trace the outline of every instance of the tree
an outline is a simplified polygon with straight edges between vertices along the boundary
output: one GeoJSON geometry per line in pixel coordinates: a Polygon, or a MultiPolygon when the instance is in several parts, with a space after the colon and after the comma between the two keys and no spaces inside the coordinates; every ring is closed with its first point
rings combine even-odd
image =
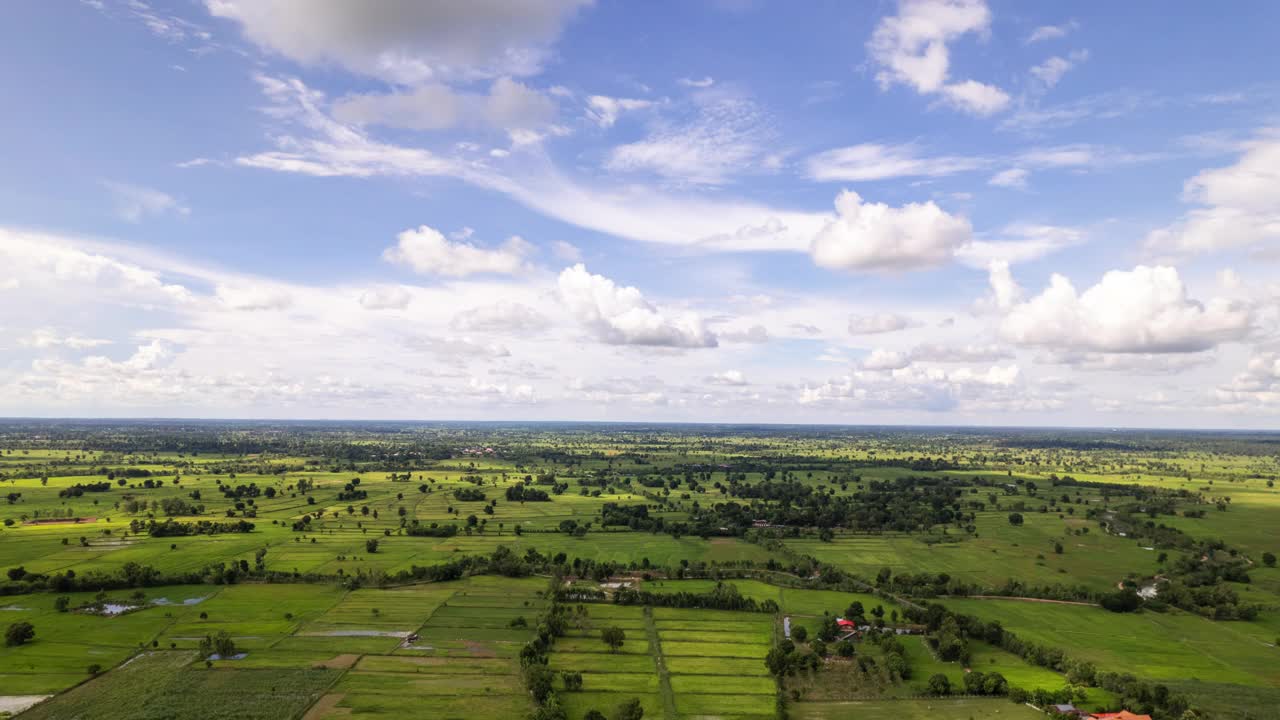
{"type": "Polygon", "coordinates": [[[964,689],[967,694],[976,695],[980,695],[985,693],[985,684],[986,678],[985,674],[979,671],[972,671],[965,674],[963,678],[964,689]]]}
{"type": "Polygon", "coordinates": [[[583,715],[583,720],[607,720],[606,716],[603,713],[596,709],[590,709],[583,715]]]}
{"type": "Polygon", "coordinates": [[[836,644],[836,652],[839,656],[847,658],[855,656],[855,646],[850,640],[843,640],[836,644]]]}
{"type": "Polygon", "coordinates": [[[1016,526],[1020,526],[1024,523],[1024,519],[1021,513],[1013,512],[1008,515],[1008,521],[1011,525],[1016,526]]]}
{"type": "Polygon", "coordinates": [[[581,690],[583,683],[583,677],[581,672],[562,671],[561,675],[566,691],[576,691],[581,690]]]}
{"type": "Polygon", "coordinates": [[[601,629],[601,638],[604,643],[609,646],[610,652],[614,652],[625,643],[625,633],[622,628],[615,626],[612,626],[601,629]]]}
{"type": "Polygon", "coordinates": [[[54,607],[59,612],[67,612],[70,604],[70,598],[66,596],[60,596],[55,599],[54,607]]]}
{"type": "Polygon", "coordinates": [[[5,635],[5,644],[8,648],[22,645],[32,640],[36,634],[33,625],[29,622],[21,621],[11,624],[8,628],[5,635]]]}
{"type": "Polygon", "coordinates": [[[806,628],[802,626],[797,626],[792,631],[792,638],[797,642],[804,643],[808,636],[808,632],[806,628]]]}
{"type": "Polygon", "coordinates": [[[931,694],[942,696],[950,694],[951,689],[950,682],[946,675],[939,673],[930,677],[928,681],[928,689],[931,694]]]}
{"type": "Polygon", "coordinates": [[[208,657],[215,654],[221,659],[227,659],[237,655],[237,650],[235,644],[230,634],[226,631],[222,630],[212,637],[207,635],[199,642],[199,650],[202,656],[208,657]]]}
{"type": "Polygon", "coordinates": [[[615,715],[615,720],[641,720],[644,715],[644,710],[638,698],[633,698],[619,706],[617,713],[615,715]]]}
{"type": "Polygon", "coordinates": [[[1275,567],[1277,563],[1277,557],[1274,553],[1268,552],[1264,552],[1262,556],[1263,563],[1268,567],[1275,567]]]}
{"type": "Polygon", "coordinates": [[[366,549],[368,553],[372,554],[378,552],[379,541],[376,539],[370,539],[366,541],[366,549]]]}
{"type": "Polygon", "coordinates": [[[992,672],[987,674],[984,684],[983,692],[988,695],[1005,695],[1008,691],[1008,684],[1004,676],[997,672],[992,672]]]}
{"type": "Polygon", "coordinates": [[[91,675],[96,675],[100,673],[102,668],[100,664],[89,664],[87,668],[87,673],[91,675]]]}

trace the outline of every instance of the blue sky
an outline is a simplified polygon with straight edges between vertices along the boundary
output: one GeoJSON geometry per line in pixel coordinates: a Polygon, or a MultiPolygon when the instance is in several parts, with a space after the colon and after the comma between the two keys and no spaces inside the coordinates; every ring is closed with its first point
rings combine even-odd
{"type": "Polygon", "coordinates": [[[1274,3],[1236,3],[1228,14],[1198,3],[1038,4],[965,0],[794,4],[747,0],[635,3],[576,0],[447,2],[324,0],[91,1],[16,4],[0,29],[0,91],[9,110],[0,119],[0,415],[649,420],[1230,427],[1274,427],[1280,410],[1280,133],[1274,3]]]}

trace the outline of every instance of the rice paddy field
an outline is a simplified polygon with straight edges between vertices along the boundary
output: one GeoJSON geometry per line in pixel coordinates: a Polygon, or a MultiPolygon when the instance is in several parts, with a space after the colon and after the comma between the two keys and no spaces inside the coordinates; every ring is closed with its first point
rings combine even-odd
{"type": "Polygon", "coordinates": [[[687,718],[716,717],[751,720],[773,717],[777,687],[762,661],[772,644],[775,627],[774,616],[758,613],[670,608],[648,608],[591,605],[585,622],[556,644],[550,666],[559,670],[583,673],[582,691],[565,694],[570,718],[580,718],[593,708],[607,714],[632,697],[640,699],[647,716],[687,718]],[[628,639],[614,652],[599,639],[600,628],[622,627],[628,639]]]}
{"type": "MultiPolygon", "coordinates": [[[[1041,713],[1003,698],[930,695],[929,679],[940,674],[960,688],[968,672],[998,672],[1017,689],[1062,691],[1067,677],[978,638],[968,638],[966,661],[942,660],[933,646],[937,633],[907,619],[921,602],[999,623],[1022,639],[1187,694],[1205,718],[1262,718],[1280,702],[1280,570],[1265,561],[1280,550],[1280,440],[1268,435],[1057,435],[1044,432],[561,426],[338,428],[0,425],[0,630],[29,622],[35,636],[0,648],[0,713],[26,718],[524,718],[540,712],[520,660],[559,594],[573,621],[545,654],[559,707],[573,720],[597,710],[609,719],[635,699],[648,719],[777,718],[781,704],[792,718],[1027,718],[1041,713]],[[1157,587],[1177,565],[1203,563],[1205,542],[1246,569],[1248,577],[1218,583],[1253,611],[1248,620],[1215,620],[1212,613],[1152,605],[1127,614],[1105,611],[1097,602],[1124,584],[1157,587]],[[921,633],[901,636],[908,675],[862,671],[859,658],[883,663],[884,652],[859,632],[853,658],[827,653],[817,666],[776,677],[764,661],[791,627],[816,635],[826,616],[840,616],[858,602],[872,621],[921,633]],[[884,504],[827,527],[784,519],[807,496],[850,505],[888,491],[884,504]],[[946,595],[947,583],[963,585],[965,596],[1065,587],[1071,603],[946,595]],[[215,533],[164,535],[147,526],[165,522],[253,524],[215,533]],[[683,597],[690,607],[614,603],[621,592],[683,597]],[[726,583],[761,611],[717,609],[710,599],[726,583]],[[211,657],[207,643],[222,635],[235,645],[233,657],[211,657]],[[946,519],[923,522],[908,507],[944,508],[946,519]],[[612,650],[600,637],[611,626],[622,629],[626,641],[612,650]],[[1184,540],[1162,545],[1145,532],[1157,527],[1184,540]],[[956,488],[945,501],[923,499],[935,488],[956,488]]],[[[1114,708],[1126,699],[1099,687],[1076,688],[1084,707],[1114,708]]]]}

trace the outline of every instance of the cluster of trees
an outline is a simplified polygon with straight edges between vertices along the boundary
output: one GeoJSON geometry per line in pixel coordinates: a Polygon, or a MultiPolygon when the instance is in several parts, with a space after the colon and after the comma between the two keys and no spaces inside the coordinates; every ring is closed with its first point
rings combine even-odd
{"type": "Polygon", "coordinates": [[[78,483],[69,487],[61,489],[57,495],[61,498],[69,498],[80,497],[87,493],[97,493],[106,492],[111,490],[111,486],[110,482],[85,483],[78,483]]]}
{"type": "Polygon", "coordinates": [[[770,599],[761,601],[742,595],[738,588],[730,583],[718,582],[713,589],[704,593],[695,593],[684,591],[673,593],[657,593],[629,588],[622,588],[613,595],[615,603],[621,605],[638,605],[666,607],[717,609],[772,613],[778,612],[779,608],[776,602],[770,599]]]}
{"type": "Polygon", "coordinates": [[[252,532],[256,526],[252,523],[242,520],[225,522],[202,520],[194,522],[183,522],[167,519],[162,522],[150,520],[145,523],[135,519],[130,522],[130,531],[137,535],[144,531],[153,537],[167,537],[201,535],[211,535],[225,533],[245,533],[252,532]]]}
{"type": "MultiPolygon", "coordinates": [[[[934,633],[952,619],[962,635],[969,638],[979,639],[1017,655],[1033,664],[1066,674],[1069,681],[1076,685],[1101,687],[1119,696],[1121,706],[1140,714],[1149,714],[1162,718],[1178,718],[1191,707],[1186,697],[1161,684],[1147,682],[1132,675],[1097,671],[1090,662],[1069,658],[1063,649],[1040,645],[1023,640],[1004,628],[998,621],[985,621],[974,616],[958,614],[936,604],[927,604],[921,607],[908,607],[906,612],[913,620],[927,625],[934,633]]],[[[1018,703],[1033,700],[1040,705],[1050,702],[1071,702],[1069,690],[1066,696],[1050,693],[1039,695],[1012,687],[1009,691],[1010,699],[1018,703]]]]}
{"type": "Polygon", "coordinates": [[[405,527],[405,533],[410,536],[421,537],[454,537],[458,532],[458,528],[457,524],[449,524],[443,525],[433,522],[425,526],[415,519],[405,527]]]}
{"type": "Polygon", "coordinates": [[[220,630],[213,636],[207,635],[199,641],[200,656],[207,659],[216,654],[222,659],[234,657],[238,652],[231,634],[224,630],[220,630]]]}
{"type": "Polygon", "coordinates": [[[343,489],[337,494],[337,501],[353,501],[366,499],[368,495],[367,491],[359,488],[360,478],[353,478],[352,480],[344,484],[343,489]]]}
{"type": "Polygon", "coordinates": [[[544,490],[524,484],[517,484],[506,488],[505,495],[506,499],[510,502],[543,502],[550,501],[550,495],[544,490]]]}

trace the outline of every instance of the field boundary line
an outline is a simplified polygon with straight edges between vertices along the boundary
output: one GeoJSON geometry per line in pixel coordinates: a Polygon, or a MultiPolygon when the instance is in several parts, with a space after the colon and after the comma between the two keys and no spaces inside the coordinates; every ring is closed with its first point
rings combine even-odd
{"type": "Polygon", "coordinates": [[[659,681],[659,690],[663,703],[664,715],[667,720],[677,720],[678,716],[673,691],[670,684],[670,676],[665,664],[660,638],[652,614],[652,609],[646,605],[643,611],[646,633],[651,649],[651,653],[659,681]]]}
{"type": "Polygon", "coordinates": [[[1092,607],[1100,607],[1099,604],[1080,601],[1075,601],[1041,598],[1018,596],[984,595],[967,595],[965,596],[952,596],[956,599],[1004,600],[1031,602],[1092,607]]]}

